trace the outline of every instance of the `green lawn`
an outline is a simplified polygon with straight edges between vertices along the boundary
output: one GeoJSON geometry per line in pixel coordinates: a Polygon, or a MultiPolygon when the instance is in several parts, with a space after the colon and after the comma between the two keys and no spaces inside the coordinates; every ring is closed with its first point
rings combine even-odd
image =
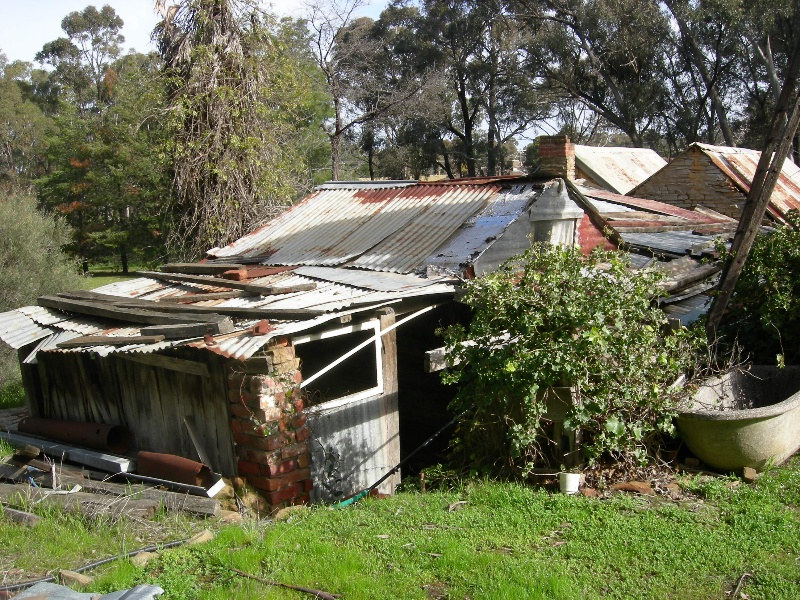
{"type": "MultiPolygon", "coordinates": [[[[449,492],[403,493],[384,500],[367,500],[345,509],[318,507],[296,513],[286,523],[251,522],[243,526],[222,526],[216,539],[204,545],[169,550],[142,569],[122,560],[95,574],[100,576],[90,591],[105,592],[151,581],[166,589],[165,600],[184,598],[306,598],[302,593],[261,585],[232,573],[232,567],[265,579],[338,593],[348,600],[380,598],[599,598],[724,599],[744,572],[752,575],[741,588],[751,599],[800,599],[800,456],[786,466],[775,468],[752,486],[725,478],[702,481],[687,478],[681,482],[692,494],[683,501],[621,494],[604,500],[570,497],[512,483],[474,481],[449,492]],[[460,510],[449,510],[461,500],[460,510]]],[[[72,568],[108,553],[145,543],[149,538],[113,531],[89,521],[76,526],[81,535],[57,535],[57,530],[20,534],[18,527],[0,520],[0,539],[12,541],[13,554],[29,569],[72,568]],[[69,561],[64,554],[65,538],[69,538],[69,561]]]]}

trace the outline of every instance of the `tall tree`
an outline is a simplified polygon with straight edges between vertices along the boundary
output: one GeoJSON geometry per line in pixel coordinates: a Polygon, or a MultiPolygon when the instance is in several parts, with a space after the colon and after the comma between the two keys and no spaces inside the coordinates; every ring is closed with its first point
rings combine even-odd
{"type": "MultiPolygon", "coordinates": [[[[387,59],[382,41],[377,34],[374,21],[366,17],[355,18],[357,11],[368,2],[361,0],[315,0],[308,5],[308,22],[312,52],[332,102],[333,115],[321,125],[330,141],[331,155],[331,179],[335,181],[340,178],[342,146],[348,136],[356,138],[360,128],[366,129],[362,142],[375,141],[374,122],[381,118],[400,113],[415,99],[423,84],[416,78],[397,79],[387,68],[387,59]]],[[[372,142],[365,145],[368,152],[375,150],[372,142]]]]}
{"type": "Polygon", "coordinates": [[[111,6],[105,5],[99,10],[93,6],[87,6],[83,11],[70,13],[62,21],[61,26],[67,37],[62,37],[45,44],[42,49],[36,56],[37,61],[50,65],[54,70],[55,81],[60,85],[64,94],[69,96],[69,100],[82,112],[92,109],[99,111],[103,103],[108,97],[110,83],[108,79],[111,63],[119,57],[124,39],[120,32],[124,23],[111,6]]]}
{"type": "Polygon", "coordinates": [[[90,113],[79,114],[75,107],[64,106],[56,121],[60,132],[51,138],[46,155],[51,166],[50,172],[39,180],[39,199],[44,208],[64,216],[72,227],[73,237],[70,247],[73,253],[86,259],[101,259],[117,255],[123,271],[127,272],[131,254],[140,260],[151,260],[163,251],[162,200],[167,190],[166,171],[160,152],[165,131],[157,119],[157,108],[163,104],[162,86],[159,77],[160,62],[157,57],[131,53],[117,62],[107,71],[114,74],[113,81],[108,82],[106,107],[102,116],[90,113]]]}
{"type": "Polygon", "coordinates": [[[518,18],[532,28],[538,28],[542,31],[528,51],[531,72],[542,77],[545,85],[572,99],[578,100],[626,134],[634,146],[643,146],[647,139],[658,135],[659,117],[668,94],[663,81],[664,60],[669,32],[669,22],[654,2],[634,0],[521,0],[512,3],[518,18]]]}
{"type": "Polygon", "coordinates": [[[185,258],[201,256],[210,247],[226,244],[244,234],[255,224],[277,214],[291,201],[303,175],[303,158],[290,143],[303,117],[298,108],[307,91],[291,55],[276,37],[274,19],[259,8],[256,0],[184,0],[172,11],[164,11],[164,18],[155,31],[168,83],[168,152],[172,161],[173,219],[170,241],[173,251],[185,258]]]}
{"type": "Polygon", "coordinates": [[[25,97],[22,86],[30,74],[30,64],[17,62],[7,65],[4,54],[0,54],[0,179],[15,181],[30,181],[41,174],[42,166],[41,156],[46,136],[52,129],[52,121],[44,115],[38,106],[25,97]]]}

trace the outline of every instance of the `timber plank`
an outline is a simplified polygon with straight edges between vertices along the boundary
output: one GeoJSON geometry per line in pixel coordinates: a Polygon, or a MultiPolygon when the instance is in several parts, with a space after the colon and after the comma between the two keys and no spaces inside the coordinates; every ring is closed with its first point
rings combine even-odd
{"type": "MultiPolygon", "coordinates": [[[[42,296],[37,299],[37,305],[78,314],[111,319],[131,323],[154,325],[167,324],[179,324],[196,321],[195,315],[184,314],[170,314],[160,311],[142,310],[140,305],[130,308],[93,301],[78,300],[54,296],[42,296]]],[[[212,321],[222,319],[220,315],[211,313],[205,316],[203,320],[212,321]]]]}
{"type": "Polygon", "coordinates": [[[180,282],[185,282],[247,291],[263,295],[272,295],[283,294],[316,289],[316,283],[301,284],[293,286],[268,286],[229,280],[199,275],[178,274],[147,271],[137,271],[137,275],[163,281],[180,282]]]}
{"type": "Polygon", "coordinates": [[[198,361],[177,358],[156,354],[127,354],[123,355],[118,355],[120,359],[165,369],[198,376],[206,378],[210,377],[210,373],[206,364],[198,361]]]}
{"type": "Polygon", "coordinates": [[[296,269],[296,266],[270,267],[260,267],[258,266],[250,267],[243,266],[236,269],[223,272],[221,276],[226,279],[238,281],[255,278],[265,277],[278,274],[296,269]]]}
{"type": "Polygon", "coordinates": [[[258,296],[258,294],[236,290],[237,291],[204,293],[193,293],[182,296],[174,296],[158,298],[151,301],[159,304],[171,304],[175,303],[198,302],[212,300],[232,299],[239,298],[258,296]]]}
{"type": "Polygon", "coordinates": [[[212,517],[218,515],[220,508],[219,501],[209,498],[160,490],[151,487],[131,484],[119,484],[102,481],[96,481],[75,477],[67,476],[62,478],[63,484],[70,485],[81,485],[86,492],[97,494],[103,494],[121,497],[129,497],[133,496],[145,499],[158,501],[169,511],[181,511],[206,517],[212,517]]]}
{"type": "MultiPolygon", "coordinates": [[[[326,314],[331,311],[310,308],[302,309],[270,308],[269,305],[249,308],[245,307],[201,306],[180,304],[182,305],[159,305],[158,312],[183,312],[194,315],[196,322],[205,319],[204,315],[209,314],[223,315],[243,319],[255,319],[270,318],[290,320],[298,320],[305,319],[326,314]]],[[[118,306],[125,307],[128,305],[124,303],[118,306]]]]}
{"type": "Polygon", "coordinates": [[[161,337],[168,340],[183,339],[202,337],[208,334],[213,335],[230,333],[234,331],[234,326],[230,317],[225,317],[225,320],[215,323],[192,323],[172,325],[158,325],[145,327],[141,329],[141,334],[161,337]]]}
{"type": "Polygon", "coordinates": [[[116,346],[123,346],[135,344],[154,344],[164,341],[165,335],[118,336],[90,336],[77,337],[64,342],[57,343],[57,348],[77,348],[87,346],[97,346],[101,345],[116,346]]]}
{"type": "Polygon", "coordinates": [[[238,263],[212,263],[168,263],[161,266],[160,268],[162,272],[171,273],[196,274],[208,274],[212,275],[222,273],[226,271],[244,268],[245,265],[238,263]]]}

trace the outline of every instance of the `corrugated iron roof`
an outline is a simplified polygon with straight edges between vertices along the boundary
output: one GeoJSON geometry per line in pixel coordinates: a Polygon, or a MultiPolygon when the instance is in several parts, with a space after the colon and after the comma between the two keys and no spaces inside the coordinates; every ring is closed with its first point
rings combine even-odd
{"type": "MultiPolygon", "coordinates": [[[[697,148],[710,158],[715,165],[745,194],[749,193],[750,187],[762,153],[756,150],[709,145],[709,144],[696,143],[691,145],[697,148]]],[[[779,219],[783,220],[787,212],[792,209],[800,210],[800,168],[789,160],[786,160],[771,197],[769,209],[771,214],[779,219]]]]}
{"type": "Polygon", "coordinates": [[[332,186],[318,188],[304,200],[264,226],[224,248],[209,251],[215,257],[260,257],[263,264],[286,265],[335,266],[348,263],[352,266],[378,271],[406,273],[423,266],[425,259],[449,237],[499,189],[499,185],[470,183],[430,184],[404,184],[395,186],[382,185],[332,186]]]}
{"type": "Polygon", "coordinates": [[[45,338],[52,334],[54,330],[48,327],[42,327],[18,309],[0,314],[0,339],[7,344],[16,350],[21,348],[40,339],[45,338]]]}
{"type": "Polygon", "coordinates": [[[460,272],[462,267],[470,263],[490,246],[526,209],[543,188],[541,184],[517,184],[492,196],[484,208],[477,214],[467,219],[450,239],[443,245],[437,248],[432,255],[427,258],[425,262],[430,272],[460,272]]]}
{"type": "Polygon", "coordinates": [[[610,191],[620,194],[626,194],[637,185],[662,168],[668,163],[653,150],[641,148],[609,147],[594,147],[575,144],[574,147],[576,166],[589,176],[596,182],[610,191]]]}

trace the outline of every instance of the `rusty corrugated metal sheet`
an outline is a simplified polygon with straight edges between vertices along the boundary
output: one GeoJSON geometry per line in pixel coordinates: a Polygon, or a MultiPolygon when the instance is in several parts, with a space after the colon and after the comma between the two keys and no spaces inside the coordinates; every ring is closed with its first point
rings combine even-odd
{"type": "MultiPolygon", "coordinates": [[[[744,194],[748,194],[761,155],[761,151],[739,148],[733,148],[697,143],[692,146],[695,146],[708,156],[711,160],[744,194]]],[[[800,210],[800,169],[791,160],[786,160],[771,197],[769,210],[772,215],[781,220],[785,218],[786,213],[791,210],[800,210]]]]}
{"type": "Polygon", "coordinates": [[[641,148],[609,147],[595,147],[576,144],[574,147],[576,166],[597,183],[613,193],[626,194],[639,184],[666,165],[666,161],[653,150],[641,148]]]}
{"type": "Polygon", "coordinates": [[[424,194],[418,205],[419,210],[394,233],[375,246],[364,252],[360,257],[348,264],[355,267],[379,271],[407,273],[424,267],[425,260],[451,236],[455,233],[468,218],[478,212],[500,188],[496,185],[468,186],[421,186],[411,189],[424,194]]]}
{"type": "MultiPolygon", "coordinates": [[[[639,209],[661,215],[679,218],[689,223],[698,224],[705,224],[734,222],[734,220],[723,215],[716,217],[709,216],[696,211],[690,210],[653,200],[622,195],[579,186],[582,193],[589,199],[602,201],[617,205],[624,209],[639,209]]],[[[608,209],[607,205],[593,202],[594,206],[602,213],[619,209],[608,209]]]]}
{"type": "Polygon", "coordinates": [[[406,183],[393,187],[381,184],[373,186],[362,184],[355,186],[340,185],[319,188],[304,200],[261,228],[222,249],[214,249],[209,253],[217,257],[263,257],[263,264],[288,265],[335,266],[352,261],[352,265],[373,270],[405,273],[422,264],[427,256],[448,238],[470,216],[478,211],[499,186],[484,184],[425,184],[411,185],[406,183]]]}

